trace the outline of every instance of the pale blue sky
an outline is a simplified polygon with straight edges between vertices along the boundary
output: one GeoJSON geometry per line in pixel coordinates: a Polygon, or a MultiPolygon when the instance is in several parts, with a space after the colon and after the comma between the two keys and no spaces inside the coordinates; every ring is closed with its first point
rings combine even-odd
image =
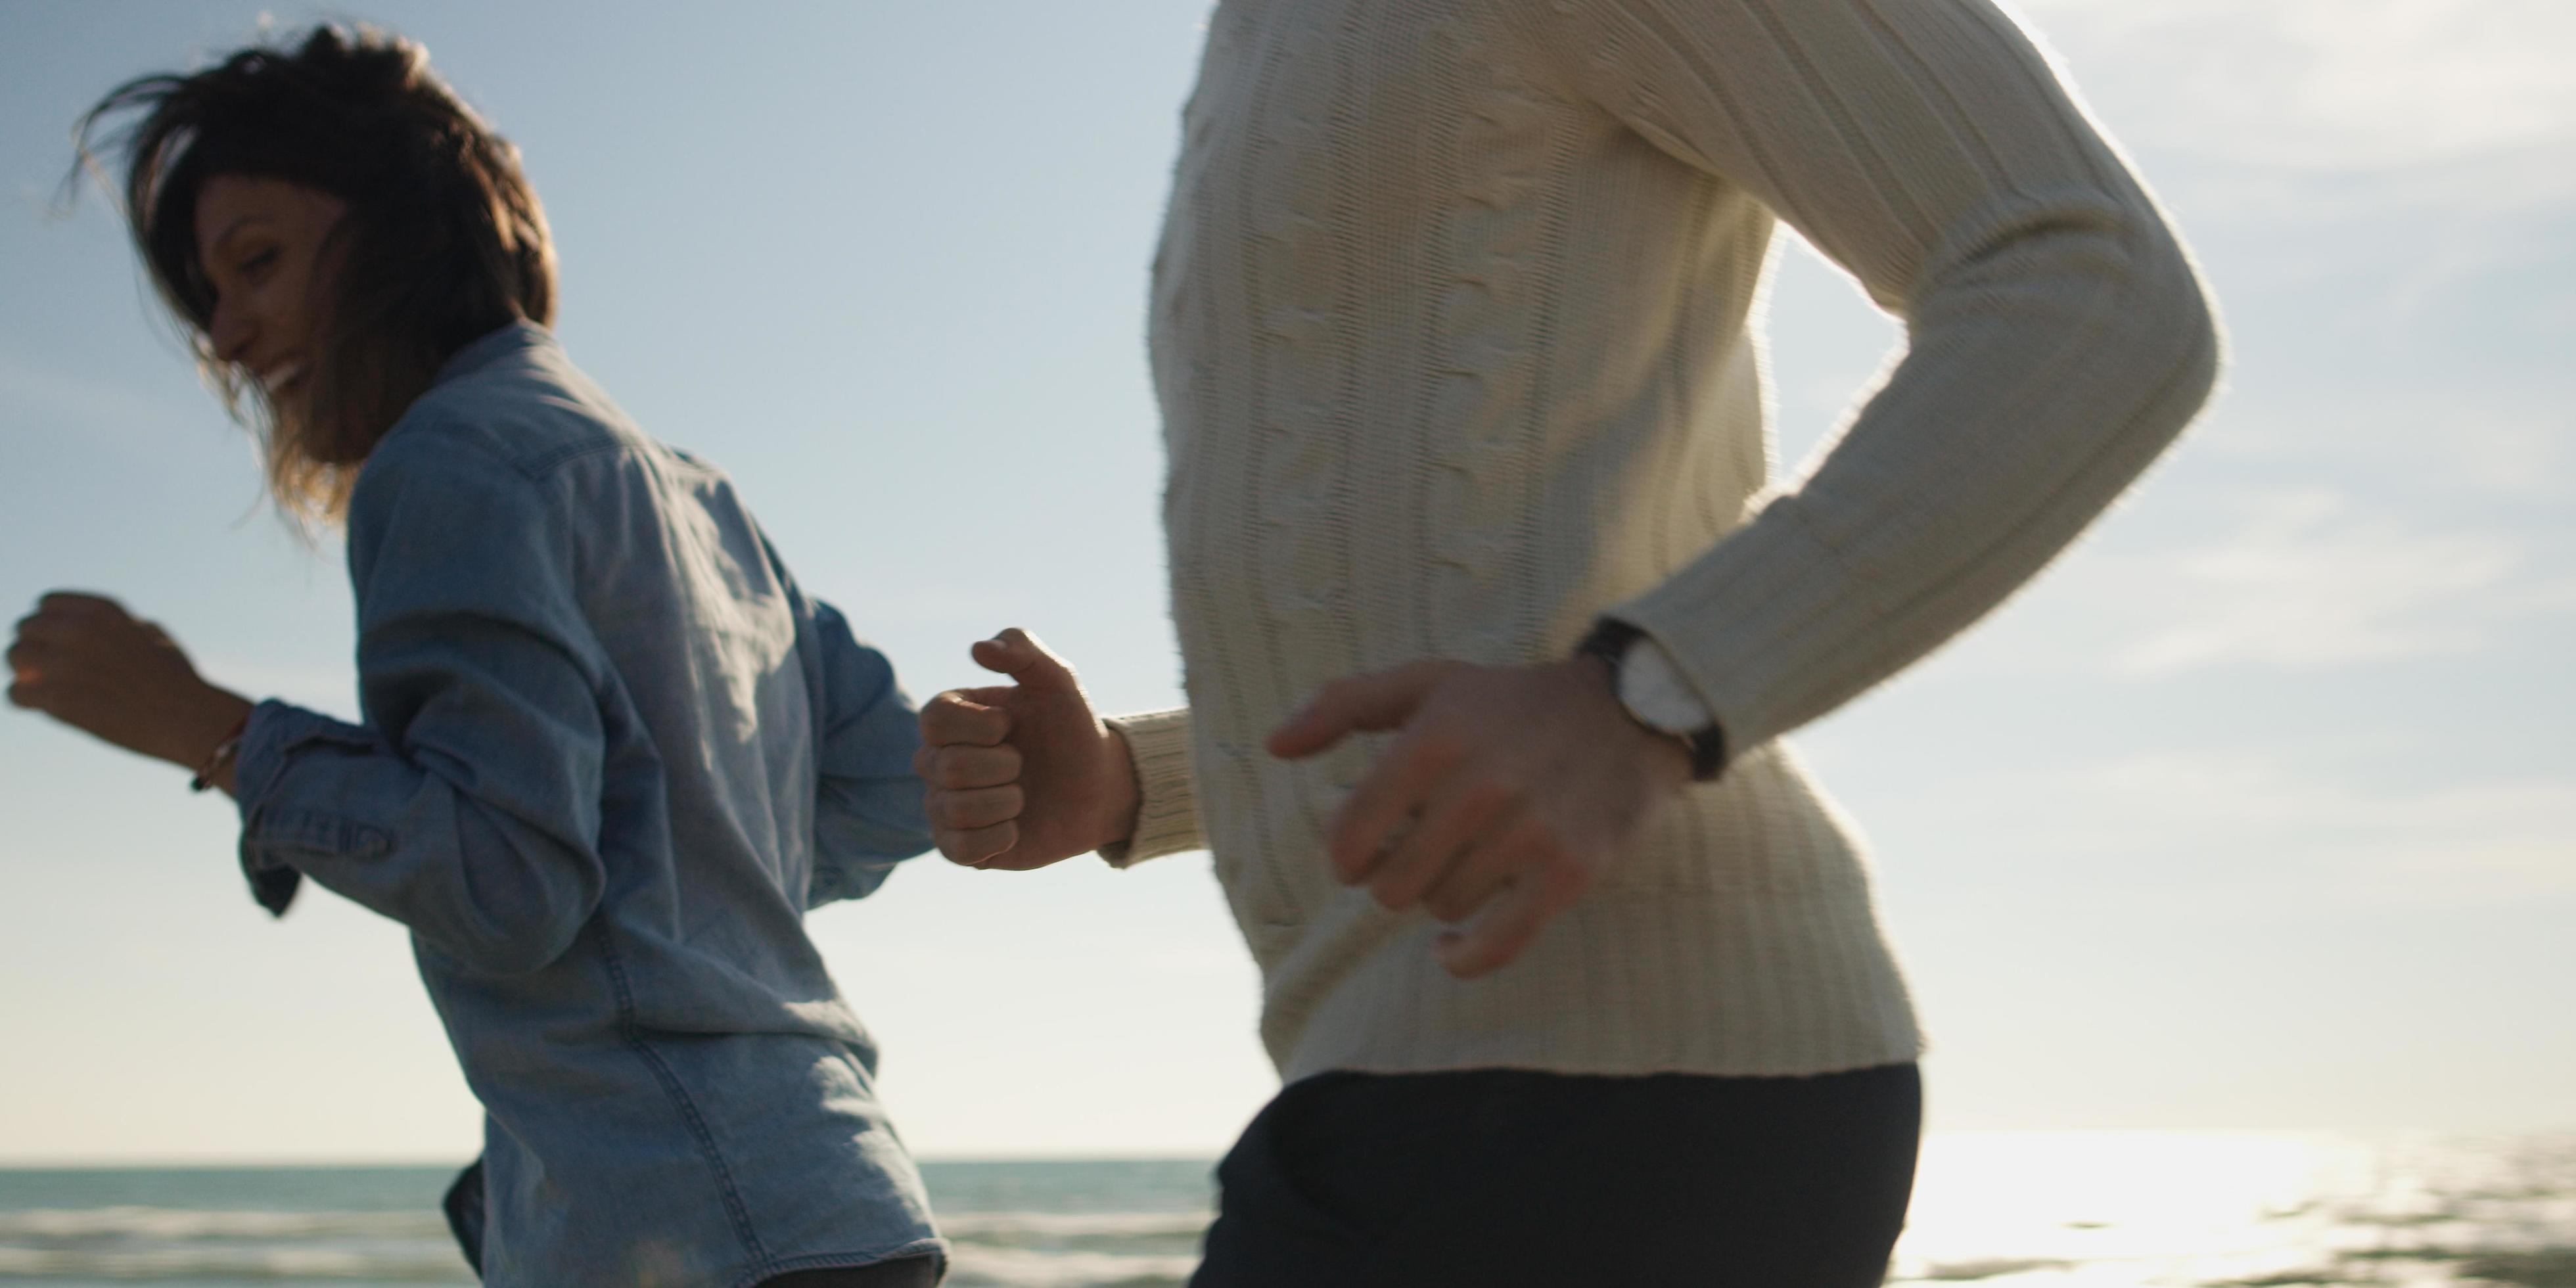
{"type": "MultiPolygon", "coordinates": [[[[1875,843],[1883,905],[1936,1043],[1927,1064],[1934,1127],[2520,1128],[2576,1125],[2576,647],[2576,78],[2563,67],[2576,19],[2552,0],[2046,0],[2029,13],[2178,218],[2223,303],[2235,364],[2215,410],[2082,547],[1983,628],[1795,740],[1875,843]]],[[[1205,0],[761,6],[356,3],[327,12],[380,19],[427,42],[444,73],[522,147],[562,249],[564,343],[650,431],[728,467],[800,573],[891,653],[916,696],[972,678],[964,644],[1006,623],[1029,625],[1075,659],[1107,707],[1175,701],[1178,665],[1162,603],[1159,444],[1142,349],[1142,288],[1205,0]]],[[[319,892],[274,925],[241,894],[227,812],[171,772],[12,711],[0,720],[0,1158],[461,1158],[477,1124],[396,928],[319,892]]],[[[172,628],[217,681],[350,713],[349,604],[336,546],[303,549],[260,508],[255,467],[153,315],[104,203],[50,216],[73,116],[115,81],[239,43],[261,12],[249,3],[0,4],[0,611],[61,585],[109,591],[172,628]]],[[[886,1050],[884,1092],[907,1138],[925,1154],[1216,1151],[1274,1086],[1253,1036],[1258,989],[1201,855],[1118,874],[1085,860],[1026,877],[915,864],[867,902],[820,913],[813,931],[886,1050]]],[[[1781,259],[1771,309],[1783,459],[1794,463],[1841,415],[1899,335],[1830,270],[1797,249],[1781,259]]]]}

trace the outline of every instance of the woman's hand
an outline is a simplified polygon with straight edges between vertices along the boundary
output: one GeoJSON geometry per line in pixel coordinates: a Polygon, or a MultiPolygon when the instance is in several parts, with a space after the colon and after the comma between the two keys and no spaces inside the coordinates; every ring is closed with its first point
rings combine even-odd
{"type": "Polygon", "coordinates": [[[1140,796],[1133,761],[1124,739],[1099,721],[1071,669],[1024,632],[1012,628],[972,646],[977,664],[1015,680],[1012,685],[941,692],[922,707],[922,743],[914,769],[927,784],[926,809],[937,845],[948,859],[969,867],[1018,870],[1037,868],[1124,840],[1131,836],[1140,796]]]}
{"type": "Polygon", "coordinates": [[[43,713],[118,746],[190,769],[200,768],[251,709],[248,700],[204,682],[179,646],[155,624],[138,620],[113,600],[83,593],[57,592],[43,596],[34,613],[20,620],[6,656],[13,679],[6,696],[13,705],[43,713]]]}

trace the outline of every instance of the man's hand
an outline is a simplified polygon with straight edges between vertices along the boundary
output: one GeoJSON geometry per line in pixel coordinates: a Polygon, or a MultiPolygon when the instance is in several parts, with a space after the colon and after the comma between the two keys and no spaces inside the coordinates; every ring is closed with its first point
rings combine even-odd
{"type": "Polygon", "coordinates": [[[1432,660],[1333,682],[1268,740],[1272,753],[1293,760],[1321,753],[1355,731],[1401,731],[1337,814],[1328,836],[1333,870],[1345,884],[1367,884],[1380,904],[1398,911],[1421,905],[1452,928],[1436,949],[1452,975],[1474,979],[1512,961],[1620,855],[1659,803],[1691,781],[1691,762],[1682,745],[1631,720],[1612,693],[1605,664],[1586,659],[1511,669],[1432,660]]]}
{"type": "Polygon", "coordinates": [[[1099,721],[1070,668],[1016,627],[972,646],[977,664],[1013,679],[1013,685],[945,691],[925,704],[919,716],[923,743],[913,767],[928,786],[926,809],[938,847],[949,860],[971,867],[1022,870],[1037,868],[1127,839],[1132,834],[1139,791],[1131,756],[1123,739],[1099,721]]]}
{"type": "Polygon", "coordinates": [[[113,600],[89,594],[57,592],[44,595],[34,613],[20,620],[6,658],[13,677],[7,695],[13,706],[39,711],[118,746],[192,769],[202,765],[251,707],[245,699],[204,682],[176,643],[155,624],[138,620],[113,600]]]}

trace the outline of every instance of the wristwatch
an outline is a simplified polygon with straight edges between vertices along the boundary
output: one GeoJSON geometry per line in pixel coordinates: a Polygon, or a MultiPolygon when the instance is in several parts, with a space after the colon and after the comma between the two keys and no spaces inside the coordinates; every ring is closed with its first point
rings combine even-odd
{"type": "Polygon", "coordinates": [[[1663,648],[1635,626],[1603,617],[1577,648],[1577,655],[1602,658],[1610,670],[1614,695],[1631,718],[1649,729],[1678,741],[1690,755],[1694,780],[1707,782],[1721,775],[1727,759],[1725,734],[1715,715],[1690,687],[1663,648]]]}

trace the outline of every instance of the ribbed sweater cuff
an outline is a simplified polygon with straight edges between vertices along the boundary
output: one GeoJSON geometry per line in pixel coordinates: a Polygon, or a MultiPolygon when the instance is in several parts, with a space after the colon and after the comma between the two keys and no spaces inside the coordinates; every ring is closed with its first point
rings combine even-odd
{"type": "Polygon", "coordinates": [[[1127,841],[1102,847],[1099,854],[1113,867],[1124,868],[1147,859],[1203,848],[1205,844],[1197,806],[1191,760],[1192,727],[1189,710],[1182,709],[1107,718],[1105,723],[1124,738],[1135,768],[1139,791],[1139,808],[1134,832],[1127,841]]]}
{"type": "Polygon", "coordinates": [[[1836,654],[1835,642],[1866,634],[1879,609],[1856,583],[1838,554],[1813,537],[1796,514],[1794,499],[1784,497],[1697,562],[1648,593],[1609,610],[1607,615],[1635,626],[1661,645],[1725,730],[1730,756],[1739,755],[1817,716],[1845,691],[1862,660],[1836,654]]]}

